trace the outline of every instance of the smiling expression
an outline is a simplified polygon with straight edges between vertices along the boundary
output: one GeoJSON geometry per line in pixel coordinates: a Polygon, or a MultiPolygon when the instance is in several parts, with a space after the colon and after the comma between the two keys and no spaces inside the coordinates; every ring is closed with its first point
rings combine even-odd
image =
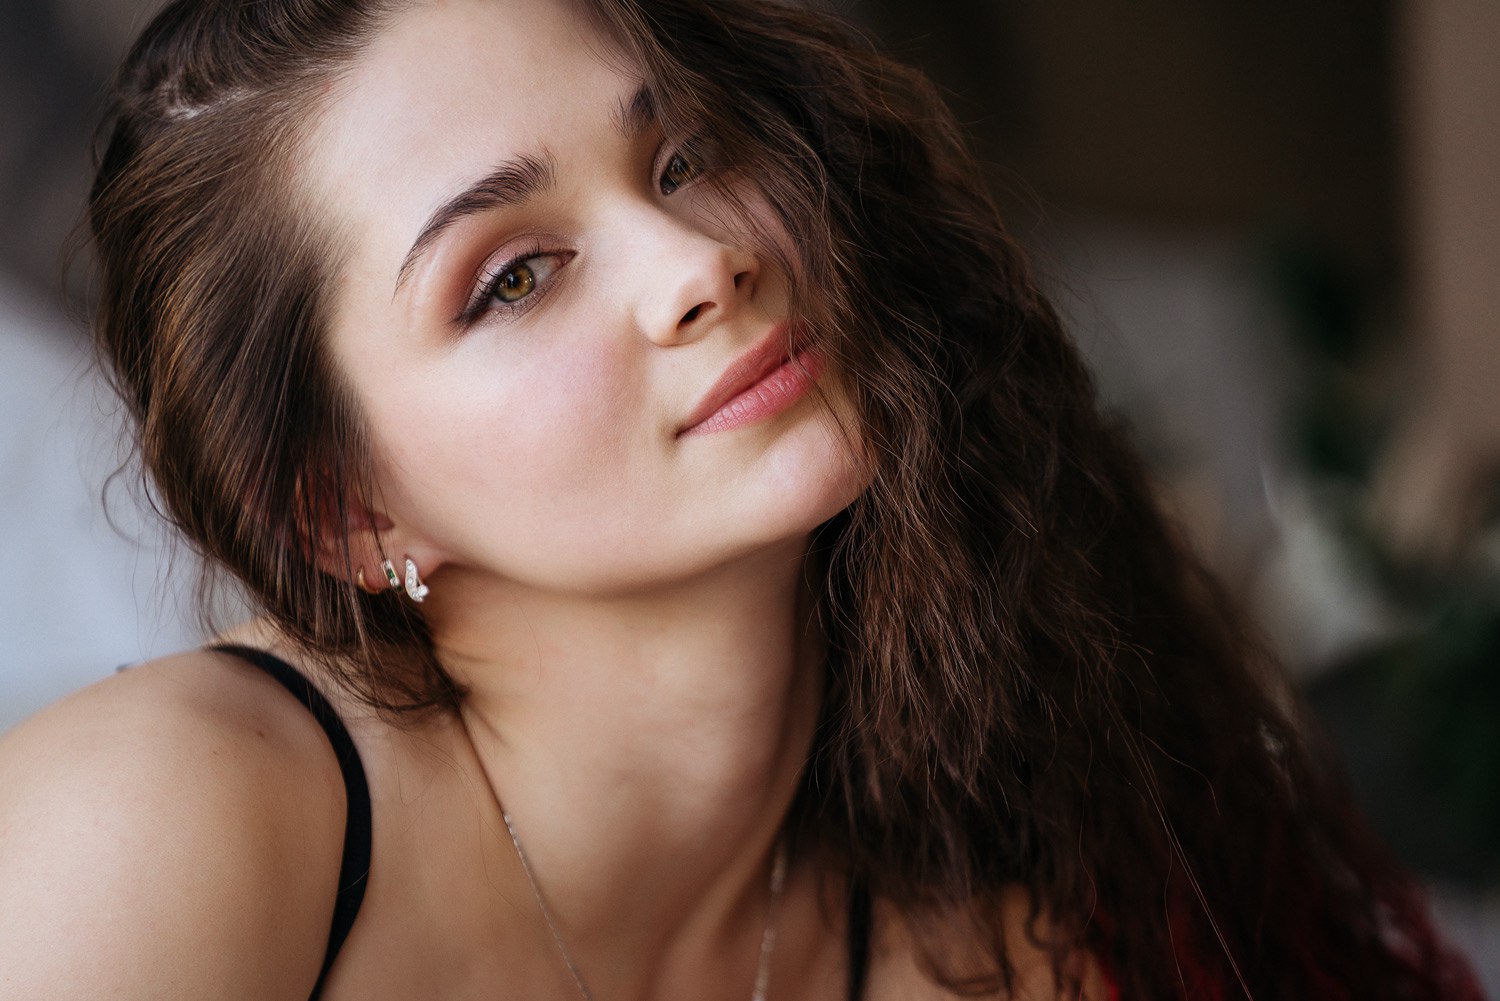
{"type": "Polygon", "coordinates": [[[864,486],[828,405],[853,426],[833,367],[817,376],[826,399],[785,373],[762,382],[692,434],[680,432],[748,366],[772,367],[752,353],[787,317],[787,287],[703,181],[697,159],[656,123],[643,82],[562,0],[470,0],[410,8],[393,20],[340,80],[313,126],[301,178],[349,251],[335,283],[331,351],[369,421],[381,502],[400,544],[440,565],[558,591],[609,592],[683,578],[808,533],[851,501],[864,486]]]}

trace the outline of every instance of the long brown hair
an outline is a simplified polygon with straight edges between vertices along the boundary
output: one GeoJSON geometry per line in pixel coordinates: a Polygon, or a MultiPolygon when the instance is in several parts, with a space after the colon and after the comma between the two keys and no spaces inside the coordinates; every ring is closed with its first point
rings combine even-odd
{"type": "MultiPolygon", "coordinates": [[[[749,177],[792,239],[757,238],[793,279],[795,309],[846,373],[875,473],[869,490],[816,533],[829,657],[823,719],[792,822],[799,836],[847,859],[849,877],[898,909],[918,935],[934,979],[969,994],[1007,991],[1014,981],[999,903],[1008,886],[1029,890],[1034,934],[1052,952],[1060,985],[1080,948],[1100,957],[1125,998],[1477,998],[1472,977],[1432,934],[1419,893],[1369,837],[1290,709],[1296,702],[1231,603],[1160,514],[1136,453],[1099,410],[1090,377],[1000,219],[952,118],[925,78],[879,55],[833,18],[772,0],[587,0],[586,12],[646,75],[667,132],[691,137],[728,200],[749,177]],[[942,945],[954,913],[965,914],[994,962],[988,971],[952,964],[942,945]]],[[[340,244],[284,181],[321,88],[381,25],[389,5],[328,0],[177,0],[146,30],[121,71],[90,209],[104,277],[98,337],[140,426],[144,461],[164,511],[211,560],[235,573],[283,629],[336,670],[353,691],[391,714],[450,709],[463,697],[437,663],[420,617],[392,597],[368,596],[315,566],[307,539],[342,536],[347,497],[368,498],[368,450],[359,413],[326,355],[327,287],[339,275],[340,244]]]]}

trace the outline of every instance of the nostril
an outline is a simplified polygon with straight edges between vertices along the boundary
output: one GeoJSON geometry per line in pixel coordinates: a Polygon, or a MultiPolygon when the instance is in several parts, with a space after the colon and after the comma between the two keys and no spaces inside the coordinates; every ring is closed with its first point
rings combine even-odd
{"type": "Polygon", "coordinates": [[[685,323],[694,321],[702,310],[702,304],[697,304],[685,313],[680,322],[685,323]]]}

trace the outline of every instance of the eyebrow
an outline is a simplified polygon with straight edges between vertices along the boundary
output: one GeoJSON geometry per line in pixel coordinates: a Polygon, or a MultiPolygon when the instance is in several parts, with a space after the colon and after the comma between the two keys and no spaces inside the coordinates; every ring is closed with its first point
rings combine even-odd
{"type": "Polygon", "coordinates": [[[554,164],[550,154],[544,153],[539,156],[523,156],[504,163],[443,204],[429,217],[403,261],[396,278],[395,289],[397,293],[421,256],[443,233],[461,219],[500,207],[520,204],[553,186],[555,177],[554,164]]]}
{"type": "Polygon", "coordinates": [[[655,98],[648,85],[642,85],[637,89],[628,102],[621,101],[612,117],[612,123],[617,131],[627,140],[636,138],[657,120],[657,111],[655,98]]]}
{"type": "MultiPolygon", "coordinates": [[[[525,155],[506,161],[447,201],[433,212],[422,228],[399,268],[395,283],[395,293],[399,291],[420,258],[443,233],[462,219],[502,207],[519,205],[555,186],[555,159],[546,151],[536,155],[525,155]]],[[[628,141],[636,138],[656,120],[655,100],[648,86],[641,85],[627,102],[622,100],[611,115],[611,123],[617,132],[628,141]]]]}

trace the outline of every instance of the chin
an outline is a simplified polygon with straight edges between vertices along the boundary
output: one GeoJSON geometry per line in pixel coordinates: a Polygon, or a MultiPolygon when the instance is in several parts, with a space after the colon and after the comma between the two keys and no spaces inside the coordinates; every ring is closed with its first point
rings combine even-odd
{"type": "MultiPolygon", "coordinates": [[[[869,487],[874,475],[873,464],[867,461],[862,440],[845,441],[832,417],[825,412],[820,419],[798,429],[797,441],[787,443],[795,447],[774,450],[767,456],[770,460],[766,469],[771,497],[766,499],[771,517],[778,517],[804,533],[810,532],[846,508],[869,487]]],[[[858,426],[846,418],[845,426],[851,428],[858,426]]]]}
{"type": "Polygon", "coordinates": [[[766,503],[766,493],[752,499],[763,503],[724,507],[688,526],[679,526],[628,539],[592,540],[592,546],[558,553],[544,572],[549,581],[533,581],[550,590],[604,599],[668,591],[684,585],[692,586],[716,575],[760,563],[785,565],[803,555],[815,530],[850,505],[865,486],[852,475],[837,482],[802,482],[803,489],[770,494],[775,503],[766,503]],[[600,553],[619,554],[615,559],[600,560],[600,553]]]}
{"type": "Polygon", "coordinates": [[[602,520],[593,516],[579,519],[571,528],[550,524],[545,531],[518,533],[527,543],[509,578],[553,592],[608,598],[653,591],[696,580],[760,556],[780,560],[804,550],[813,533],[855,501],[868,488],[873,474],[856,459],[863,452],[850,447],[826,413],[823,419],[807,421],[787,429],[730,478],[701,480],[691,495],[656,515],[634,518],[601,535],[602,520]]]}

